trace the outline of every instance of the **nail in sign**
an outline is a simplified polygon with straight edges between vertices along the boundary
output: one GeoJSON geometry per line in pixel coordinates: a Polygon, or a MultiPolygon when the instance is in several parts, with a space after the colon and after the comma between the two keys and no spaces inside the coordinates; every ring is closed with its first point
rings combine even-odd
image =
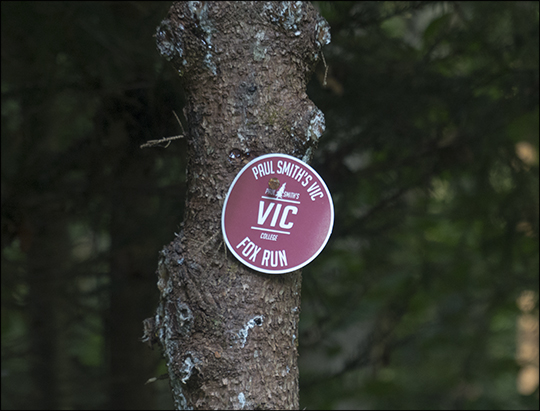
{"type": "Polygon", "coordinates": [[[222,215],[222,228],[226,244],[231,252],[243,263],[254,270],[271,274],[287,273],[301,268],[311,262],[324,248],[331,234],[334,220],[334,211],[332,199],[326,184],[313,168],[294,157],[283,154],[269,154],[258,157],[246,165],[238,174],[231,185],[224,203],[222,215]]]}

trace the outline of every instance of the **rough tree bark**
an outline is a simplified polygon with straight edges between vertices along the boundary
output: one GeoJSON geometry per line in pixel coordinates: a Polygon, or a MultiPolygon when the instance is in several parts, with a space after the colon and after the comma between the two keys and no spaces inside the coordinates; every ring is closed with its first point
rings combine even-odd
{"type": "Polygon", "coordinates": [[[308,77],[322,54],[321,47],[330,41],[329,26],[309,2],[177,2],[157,30],[157,45],[161,54],[172,63],[182,78],[187,98],[185,110],[189,151],[187,207],[182,231],[161,253],[157,272],[161,301],[155,317],[145,321],[145,341],[160,343],[167,361],[171,388],[176,408],[215,409],[298,409],[297,331],[300,305],[301,271],[278,275],[263,274],[249,269],[228,253],[222,237],[220,220],[223,202],[232,180],[245,163],[258,155],[277,152],[289,154],[308,162],[324,127],[324,116],[305,93],[308,77]]]}

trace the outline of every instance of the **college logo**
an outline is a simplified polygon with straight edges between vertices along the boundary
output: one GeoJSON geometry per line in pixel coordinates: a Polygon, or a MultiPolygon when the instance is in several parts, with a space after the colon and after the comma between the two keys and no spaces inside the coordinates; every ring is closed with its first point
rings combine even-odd
{"type": "Polygon", "coordinates": [[[333,227],[334,213],[332,199],[324,181],[310,166],[294,157],[283,154],[270,154],[258,157],[249,163],[241,170],[232,183],[224,203],[222,217],[222,228],[226,244],[231,252],[244,264],[258,271],[275,274],[290,272],[301,268],[313,260],[322,250],[328,241],[333,227]]]}

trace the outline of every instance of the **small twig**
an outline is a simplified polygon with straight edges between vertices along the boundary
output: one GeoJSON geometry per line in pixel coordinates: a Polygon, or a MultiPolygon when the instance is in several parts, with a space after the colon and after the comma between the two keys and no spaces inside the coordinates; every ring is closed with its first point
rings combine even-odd
{"type": "Polygon", "coordinates": [[[169,378],[169,374],[167,373],[165,374],[163,374],[158,377],[153,377],[148,379],[145,383],[145,385],[155,382],[158,380],[168,379],[169,378]]]}
{"type": "Polygon", "coordinates": [[[326,87],[327,83],[327,78],[328,68],[327,64],[325,60],[324,54],[321,49],[321,53],[323,61],[325,68],[324,80],[323,81],[323,86],[326,87]]]}
{"type": "Polygon", "coordinates": [[[179,118],[174,110],[173,109],[173,113],[177,120],[182,130],[183,134],[185,134],[185,131],[181,122],[179,119],[179,118]]]}
{"type": "Polygon", "coordinates": [[[166,137],[158,140],[150,140],[146,143],[140,146],[141,150],[143,148],[156,146],[166,142],[167,144],[162,148],[167,148],[170,144],[171,141],[178,139],[183,138],[185,134],[185,131],[182,124],[179,119],[176,113],[173,110],[173,113],[177,120],[182,130],[183,134],[175,136],[170,137],[166,137]]]}
{"type": "Polygon", "coordinates": [[[140,146],[141,150],[143,148],[156,146],[161,144],[162,143],[166,142],[168,144],[167,145],[162,147],[166,148],[169,146],[171,141],[182,138],[185,136],[183,135],[176,135],[178,136],[167,137],[157,140],[150,140],[146,143],[140,146]]]}

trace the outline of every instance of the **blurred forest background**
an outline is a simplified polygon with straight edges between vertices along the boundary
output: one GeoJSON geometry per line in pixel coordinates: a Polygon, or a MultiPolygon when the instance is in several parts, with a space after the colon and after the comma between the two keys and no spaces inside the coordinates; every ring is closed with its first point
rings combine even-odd
{"type": "MultiPolygon", "coordinates": [[[[307,92],[325,115],[327,127],[311,165],[322,175],[334,197],[336,216],[334,232],[323,254],[304,269],[300,332],[300,405],[309,409],[375,408],[418,409],[538,409],[539,62],[539,2],[315,2],[331,27],[332,43],[323,49],[328,69],[326,84],[324,63],[318,65],[307,92]]],[[[144,385],[147,380],[167,372],[160,354],[141,343],[142,320],[153,315],[158,299],[156,272],[158,251],[179,232],[184,210],[186,154],[185,141],[176,140],[167,147],[139,148],[145,141],[181,134],[173,109],[182,120],[183,97],[180,78],[157,52],[153,35],[171,2],[1,2],[1,299],[2,409],[147,409],[172,408],[167,379],[144,385]]]]}

